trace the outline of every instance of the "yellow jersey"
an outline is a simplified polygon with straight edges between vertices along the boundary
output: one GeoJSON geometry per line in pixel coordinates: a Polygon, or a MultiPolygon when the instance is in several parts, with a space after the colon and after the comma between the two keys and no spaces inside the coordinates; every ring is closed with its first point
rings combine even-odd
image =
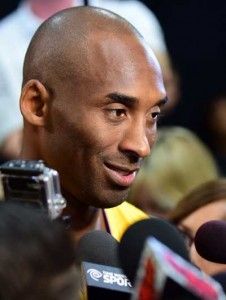
{"type": "Polygon", "coordinates": [[[109,232],[113,237],[119,241],[120,241],[121,238],[123,234],[129,226],[138,221],[144,219],[149,218],[149,216],[145,213],[133,205],[127,202],[124,202],[120,205],[112,208],[106,209],[104,209],[104,213],[106,217],[106,222],[108,226],[109,232]]]}

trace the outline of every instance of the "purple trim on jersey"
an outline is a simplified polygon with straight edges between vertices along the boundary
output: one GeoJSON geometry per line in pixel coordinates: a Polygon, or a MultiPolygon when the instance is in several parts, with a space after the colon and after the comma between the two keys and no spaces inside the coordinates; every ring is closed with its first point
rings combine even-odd
{"type": "Polygon", "coordinates": [[[102,211],[104,219],[105,224],[107,231],[107,232],[111,234],[111,232],[108,220],[104,209],[102,209],[102,211]]]}

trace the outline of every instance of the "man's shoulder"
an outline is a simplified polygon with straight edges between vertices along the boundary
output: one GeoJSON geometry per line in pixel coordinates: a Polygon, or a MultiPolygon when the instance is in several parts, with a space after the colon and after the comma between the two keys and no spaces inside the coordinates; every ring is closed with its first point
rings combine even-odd
{"type": "Polygon", "coordinates": [[[124,215],[125,214],[126,216],[131,218],[139,216],[143,217],[148,216],[144,212],[132,204],[126,201],[121,204],[111,209],[118,211],[124,215]]]}
{"type": "Polygon", "coordinates": [[[127,202],[123,202],[122,204],[115,207],[109,209],[105,209],[105,211],[109,225],[111,232],[112,235],[118,240],[120,240],[125,230],[134,223],[140,220],[148,218],[149,216],[145,213],[133,205],[127,202]]]}

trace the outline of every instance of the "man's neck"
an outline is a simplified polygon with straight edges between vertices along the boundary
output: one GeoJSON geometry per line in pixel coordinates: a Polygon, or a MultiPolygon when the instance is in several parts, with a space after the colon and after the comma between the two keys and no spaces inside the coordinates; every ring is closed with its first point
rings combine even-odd
{"type": "Polygon", "coordinates": [[[28,0],[28,2],[33,13],[39,18],[44,20],[48,18],[59,11],[73,6],[74,2],[73,0],[28,0]]]}
{"type": "Polygon", "coordinates": [[[78,239],[88,232],[95,230],[102,230],[107,231],[107,230],[103,213],[103,210],[99,208],[94,208],[96,207],[82,205],[78,203],[75,199],[71,199],[67,197],[66,196],[67,204],[67,205],[63,212],[64,217],[65,216],[69,216],[70,218],[70,228],[71,228],[76,239],[78,239]]]}

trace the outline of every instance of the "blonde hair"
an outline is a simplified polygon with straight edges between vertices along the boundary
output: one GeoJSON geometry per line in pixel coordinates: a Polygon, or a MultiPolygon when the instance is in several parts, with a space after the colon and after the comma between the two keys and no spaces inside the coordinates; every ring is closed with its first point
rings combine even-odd
{"type": "Polygon", "coordinates": [[[178,204],[171,212],[169,216],[170,221],[177,225],[187,217],[200,208],[205,206],[211,203],[223,200],[226,200],[226,179],[220,177],[220,179],[209,181],[204,183],[200,185],[194,189],[183,198],[182,198],[178,204]]]}
{"type": "Polygon", "coordinates": [[[174,208],[181,198],[193,189],[203,183],[220,177],[217,165],[211,153],[201,140],[191,131],[182,127],[171,126],[173,127],[163,127],[158,130],[158,137],[156,143],[152,149],[151,155],[147,158],[138,175],[130,194],[129,199],[130,202],[139,201],[139,199],[134,200],[133,195],[138,187],[142,184],[146,186],[150,191],[151,199],[160,208],[168,211],[174,208]]]}

